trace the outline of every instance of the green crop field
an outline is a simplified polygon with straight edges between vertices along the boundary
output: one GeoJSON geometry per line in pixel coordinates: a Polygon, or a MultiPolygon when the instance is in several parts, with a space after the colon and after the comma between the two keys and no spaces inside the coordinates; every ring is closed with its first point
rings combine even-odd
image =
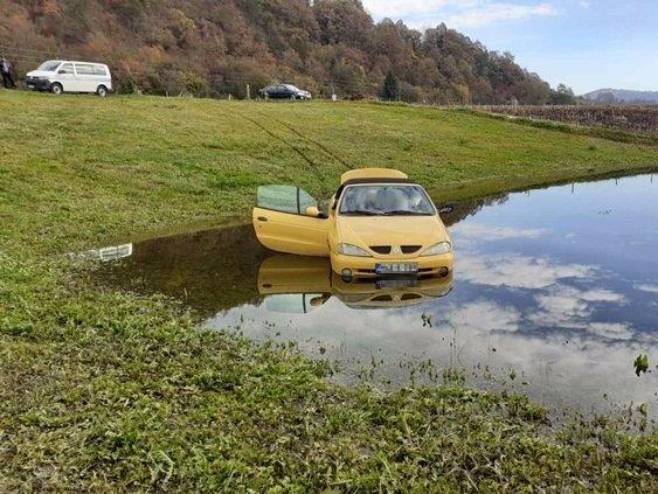
{"type": "Polygon", "coordinates": [[[294,182],[323,197],[332,193],[343,170],[364,166],[396,167],[410,173],[440,201],[556,181],[655,168],[658,163],[658,146],[624,143],[493,119],[457,110],[355,103],[274,104],[162,98],[62,96],[2,91],[0,95],[0,321],[0,492],[45,491],[316,492],[382,492],[655,491],[658,487],[658,435],[653,431],[631,436],[611,418],[557,428],[548,426],[546,411],[523,397],[473,391],[450,379],[442,387],[392,392],[334,386],[324,380],[326,365],[308,361],[293,348],[273,344],[260,346],[230,335],[198,329],[197,316],[172,300],[98,288],[84,262],[70,259],[66,253],[157,233],[246,220],[259,183],[294,182]]]}

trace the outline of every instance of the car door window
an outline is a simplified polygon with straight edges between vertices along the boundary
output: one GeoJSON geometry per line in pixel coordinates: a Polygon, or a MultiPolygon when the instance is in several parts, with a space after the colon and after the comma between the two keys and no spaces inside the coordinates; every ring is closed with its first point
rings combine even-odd
{"type": "Polygon", "coordinates": [[[271,185],[267,186],[262,186],[258,188],[257,197],[257,203],[259,208],[294,214],[304,214],[308,207],[317,207],[317,201],[307,193],[298,187],[290,185],[271,185]]]}
{"type": "Polygon", "coordinates": [[[73,75],[73,64],[69,63],[65,63],[59,68],[58,73],[59,74],[73,75]]]}
{"type": "Polygon", "coordinates": [[[315,300],[324,298],[324,294],[301,293],[299,294],[279,294],[268,296],[265,301],[265,307],[270,312],[289,314],[306,314],[319,307],[318,302],[312,302],[315,300]]]}
{"type": "Polygon", "coordinates": [[[105,68],[101,66],[93,66],[93,74],[97,76],[107,76],[107,73],[105,68]]]}
{"type": "Polygon", "coordinates": [[[298,196],[298,208],[301,214],[305,214],[307,208],[312,207],[318,207],[318,202],[311,196],[303,190],[298,188],[299,193],[298,196]]]}
{"type": "Polygon", "coordinates": [[[88,64],[75,64],[75,70],[77,75],[94,75],[94,70],[92,65],[88,64]]]}

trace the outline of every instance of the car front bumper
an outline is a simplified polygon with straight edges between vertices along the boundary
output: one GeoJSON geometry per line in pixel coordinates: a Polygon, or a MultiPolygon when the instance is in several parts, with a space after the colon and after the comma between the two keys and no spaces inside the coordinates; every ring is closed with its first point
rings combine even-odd
{"type": "Polygon", "coordinates": [[[416,263],[418,267],[417,276],[428,276],[441,274],[441,271],[445,276],[445,269],[448,269],[448,273],[453,271],[454,259],[454,254],[451,252],[440,256],[418,257],[381,258],[369,257],[359,257],[347,256],[336,253],[331,254],[331,262],[332,270],[339,275],[343,274],[343,271],[348,269],[352,272],[352,276],[358,278],[374,278],[380,276],[375,272],[376,264],[411,263],[416,263]]]}
{"type": "Polygon", "coordinates": [[[26,81],[26,85],[29,89],[40,90],[46,90],[50,89],[50,81],[47,79],[35,78],[27,77],[25,83],[26,81]]]}

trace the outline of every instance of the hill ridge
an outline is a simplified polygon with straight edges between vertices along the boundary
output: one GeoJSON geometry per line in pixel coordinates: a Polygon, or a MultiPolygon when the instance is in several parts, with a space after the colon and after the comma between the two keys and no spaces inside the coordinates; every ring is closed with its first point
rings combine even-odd
{"type": "Polygon", "coordinates": [[[391,70],[399,81],[397,98],[408,102],[490,104],[517,102],[525,104],[549,103],[554,93],[546,82],[518,65],[511,54],[492,51],[443,24],[421,32],[389,19],[375,23],[359,0],[248,0],[158,0],[47,0],[36,2],[5,0],[0,25],[0,51],[10,58],[20,76],[48,58],[82,58],[107,62],[111,66],[119,91],[158,94],[193,94],[199,96],[223,96],[246,97],[248,84],[252,97],[262,87],[275,81],[296,83],[318,95],[355,99],[378,96],[385,75],[391,70]]]}

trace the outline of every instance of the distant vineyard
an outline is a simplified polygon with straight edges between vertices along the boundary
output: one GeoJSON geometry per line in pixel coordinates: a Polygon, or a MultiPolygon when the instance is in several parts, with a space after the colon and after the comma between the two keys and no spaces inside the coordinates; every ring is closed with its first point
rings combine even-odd
{"type": "Polygon", "coordinates": [[[600,127],[628,132],[658,136],[658,106],[481,106],[477,110],[535,120],[547,120],[589,126],[600,127]]]}

